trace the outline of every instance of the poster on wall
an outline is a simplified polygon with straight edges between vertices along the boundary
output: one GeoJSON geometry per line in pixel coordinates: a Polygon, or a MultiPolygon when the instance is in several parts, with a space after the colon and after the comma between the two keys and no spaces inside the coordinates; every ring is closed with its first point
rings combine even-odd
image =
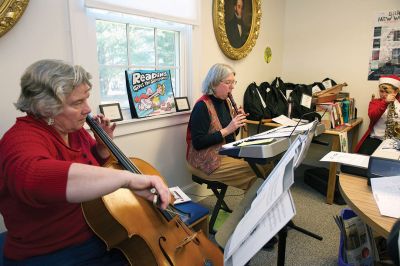
{"type": "Polygon", "coordinates": [[[378,80],[381,75],[386,75],[393,74],[400,75],[400,9],[396,10],[392,10],[383,12],[379,12],[375,15],[372,45],[372,51],[369,63],[369,69],[368,80],[378,80]]]}
{"type": "Polygon", "coordinates": [[[140,118],[176,112],[174,97],[171,80],[170,70],[126,70],[125,74],[127,86],[127,90],[132,118],[140,118]]]}

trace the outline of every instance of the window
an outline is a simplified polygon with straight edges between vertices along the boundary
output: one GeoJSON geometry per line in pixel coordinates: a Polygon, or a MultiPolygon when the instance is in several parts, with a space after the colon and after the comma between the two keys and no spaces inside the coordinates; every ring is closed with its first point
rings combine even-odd
{"type": "Polygon", "coordinates": [[[90,9],[90,13],[94,16],[95,20],[97,47],[97,56],[99,67],[99,74],[100,98],[103,103],[114,101],[119,102],[122,108],[129,108],[124,71],[127,69],[169,69],[171,73],[173,90],[176,97],[188,96],[186,89],[188,86],[187,79],[183,73],[189,64],[185,61],[188,57],[184,51],[189,52],[187,48],[192,26],[190,25],[131,15],[96,9],[90,9]]]}

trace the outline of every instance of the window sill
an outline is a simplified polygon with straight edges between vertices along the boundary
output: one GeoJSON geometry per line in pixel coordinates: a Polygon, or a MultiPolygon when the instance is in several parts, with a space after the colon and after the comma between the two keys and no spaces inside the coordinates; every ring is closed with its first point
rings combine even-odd
{"type": "MultiPolygon", "coordinates": [[[[114,134],[115,137],[127,135],[137,133],[144,132],[152,130],[157,129],[174,126],[188,123],[190,116],[191,111],[185,111],[181,112],[178,112],[156,116],[143,118],[135,118],[125,119],[122,121],[118,121],[116,130],[114,134]]],[[[130,117],[130,113],[126,115],[130,117]]]]}

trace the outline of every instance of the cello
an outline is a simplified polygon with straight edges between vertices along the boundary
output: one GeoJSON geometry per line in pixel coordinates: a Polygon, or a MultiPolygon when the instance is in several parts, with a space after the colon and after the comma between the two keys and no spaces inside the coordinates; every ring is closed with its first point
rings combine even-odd
{"type": "MultiPolygon", "coordinates": [[[[194,232],[186,225],[176,213],[176,209],[171,205],[164,211],[140,196],[136,196],[130,189],[121,188],[113,192],[97,199],[82,203],[82,207],[85,219],[92,230],[106,245],[108,250],[114,248],[120,249],[131,265],[208,265],[223,265],[223,255],[220,249],[208,239],[202,231],[194,232]]],[[[127,170],[137,174],[160,175],[158,171],[148,163],[138,158],[127,158],[95,120],[89,114],[85,120],[94,133],[109,149],[111,156],[105,167],[127,170]]]]}

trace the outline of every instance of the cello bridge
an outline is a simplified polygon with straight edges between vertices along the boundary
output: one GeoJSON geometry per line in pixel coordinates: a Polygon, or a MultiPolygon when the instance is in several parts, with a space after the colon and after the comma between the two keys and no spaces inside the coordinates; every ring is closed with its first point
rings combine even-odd
{"type": "Polygon", "coordinates": [[[189,243],[196,239],[197,235],[197,233],[193,233],[193,234],[187,237],[180,243],[179,244],[176,249],[177,249],[177,250],[182,248],[189,243]]]}

